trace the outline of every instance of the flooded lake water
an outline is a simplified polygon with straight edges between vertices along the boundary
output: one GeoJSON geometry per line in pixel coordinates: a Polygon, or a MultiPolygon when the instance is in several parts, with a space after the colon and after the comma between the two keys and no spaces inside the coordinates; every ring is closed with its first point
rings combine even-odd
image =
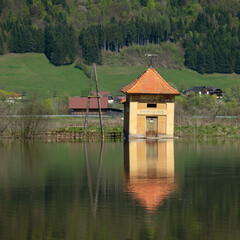
{"type": "Polygon", "coordinates": [[[240,146],[238,141],[210,141],[206,142],[178,140],[177,141],[155,142],[156,141],[121,143],[123,142],[89,143],[41,143],[1,142],[0,148],[0,240],[86,240],[91,239],[112,240],[153,239],[176,240],[209,239],[213,240],[240,239],[240,146]]]}

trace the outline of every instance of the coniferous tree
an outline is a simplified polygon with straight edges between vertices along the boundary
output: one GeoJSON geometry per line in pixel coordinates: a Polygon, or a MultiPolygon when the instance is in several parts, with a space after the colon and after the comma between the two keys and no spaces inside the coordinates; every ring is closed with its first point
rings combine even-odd
{"type": "Polygon", "coordinates": [[[0,16],[2,12],[4,7],[4,1],[2,0],[0,0],[0,16]]]}
{"type": "Polygon", "coordinates": [[[181,18],[180,18],[177,25],[177,34],[176,32],[178,39],[179,39],[182,34],[183,30],[183,23],[181,18]]]}
{"type": "Polygon", "coordinates": [[[200,50],[197,51],[197,70],[196,68],[197,72],[198,72],[202,74],[205,73],[205,65],[206,67],[205,57],[203,52],[201,48],[200,50]]]}
{"type": "Polygon", "coordinates": [[[187,1],[185,0],[178,0],[178,5],[181,7],[185,6],[187,1]]]}
{"type": "Polygon", "coordinates": [[[66,1],[64,0],[52,0],[52,4],[55,5],[60,5],[60,4],[64,7],[66,7],[66,1]]]}
{"type": "Polygon", "coordinates": [[[50,62],[57,66],[62,65],[71,64],[74,62],[76,55],[76,51],[74,41],[74,32],[72,28],[67,26],[62,23],[60,23],[55,26],[50,25],[46,27],[45,32],[45,53],[50,62]]]}
{"type": "Polygon", "coordinates": [[[126,28],[126,38],[125,40],[126,46],[130,46],[131,45],[135,42],[136,36],[136,26],[133,18],[127,25],[126,28]]]}
{"type": "Polygon", "coordinates": [[[197,52],[195,47],[193,43],[188,43],[190,44],[187,44],[185,56],[185,67],[186,65],[189,69],[196,70],[197,70],[197,52]]]}
{"type": "Polygon", "coordinates": [[[235,73],[240,74],[240,46],[238,46],[235,50],[235,60],[234,71],[235,73]]]}
{"type": "Polygon", "coordinates": [[[0,35],[0,54],[1,56],[4,52],[4,47],[2,38],[0,35]]]}
{"type": "Polygon", "coordinates": [[[29,5],[33,4],[32,0],[26,0],[27,5],[29,5]]]}
{"type": "Polygon", "coordinates": [[[148,1],[146,0],[140,0],[140,4],[145,7],[147,6],[148,1]]]}
{"type": "Polygon", "coordinates": [[[214,72],[215,68],[214,55],[214,51],[212,47],[209,42],[209,44],[204,46],[203,47],[203,53],[205,60],[205,62],[204,73],[208,73],[209,74],[214,72]]]}
{"type": "Polygon", "coordinates": [[[90,29],[83,29],[80,34],[79,41],[84,59],[87,64],[96,63],[100,64],[101,62],[101,53],[99,49],[98,43],[98,39],[95,37],[97,36],[91,33],[96,31],[95,30],[94,28],[90,29]]]}
{"type": "MultiPolygon", "coordinates": [[[[8,40],[8,47],[10,51],[11,52],[19,53],[30,52],[44,52],[44,42],[43,33],[40,29],[36,29],[32,27],[31,23],[32,22],[25,19],[22,21],[17,20],[16,22],[8,23],[9,27],[10,36],[8,40]]],[[[6,27],[5,25],[5,29],[8,29],[7,25],[6,27]]]]}

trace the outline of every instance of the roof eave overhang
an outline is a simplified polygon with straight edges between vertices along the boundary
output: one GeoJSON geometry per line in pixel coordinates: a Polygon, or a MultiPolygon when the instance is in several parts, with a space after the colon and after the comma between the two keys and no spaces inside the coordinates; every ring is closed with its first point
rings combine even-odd
{"type": "Polygon", "coordinates": [[[128,95],[173,95],[176,96],[181,94],[179,93],[130,93],[121,91],[125,94],[128,95]]]}
{"type": "MultiPolygon", "coordinates": [[[[87,108],[74,108],[76,107],[73,108],[69,107],[69,109],[82,110],[87,110],[87,108]]],[[[89,108],[89,110],[99,110],[99,108],[89,108]]],[[[101,110],[106,110],[109,108],[102,108],[101,106],[101,110]]]]}

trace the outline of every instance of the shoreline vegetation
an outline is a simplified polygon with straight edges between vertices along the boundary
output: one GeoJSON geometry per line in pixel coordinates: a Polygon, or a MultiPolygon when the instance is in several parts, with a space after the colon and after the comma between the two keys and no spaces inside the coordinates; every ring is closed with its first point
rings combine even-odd
{"type": "Polygon", "coordinates": [[[207,124],[202,124],[182,125],[175,125],[175,136],[177,136],[180,138],[197,138],[201,139],[208,138],[223,138],[240,139],[240,128],[239,124],[235,123],[209,123],[207,124]]]}
{"type": "MultiPolygon", "coordinates": [[[[180,96],[176,98],[175,105],[175,136],[181,138],[198,138],[202,139],[209,138],[225,138],[240,139],[240,87],[228,89],[222,99],[210,96],[180,96]],[[220,119],[218,116],[222,116],[220,119]]],[[[54,110],[54,105],[51,99],[39,100],[35,97],[26,101],[12,104],[3,99],[0,102],[0,137],[6,138],[30,140],[35,139],[47,140],[49,139],[55,141],[62,140],[81,141],[83,137],[85,117],[65,117],[53,116],[54,110]],[[53,115],[47,118],[46,115],[53,115]]],[[[103,126],[105,135],[105,139],[113,139],[111,140],[123,139],[123,117],[103,117],[103,126]]],[[[93,140],[101,139],[101,134],[99,118],[93,117],[89,117],[88,126],[86,139],[93,140]]],[[[59,106],[66,108],[63,112],[67,114],[67,102],[59,102],[59,106]]]]}
{"type": "MultiPolygon", "coordinates": [[[[38,121],[39,123],[38,129],[30,129],[33,127],[27,127],[24,132],[24,127],[18,128],[18,132],[9,126],[1,134],[1,139],[16,139],[31,140],[54,141],[83,141],[84,125],[85,118],[74,118],[68,117],[46,118],[37,118],[33,121],[38,121]]],[[[191,138],[204,139],[240,139],[240,118],[209,119],[207,118],[193,118],[186,123],[182,122],[181,123],[176,120],[174,136],[183,139],[191,138]]],[[[104,134],[104,139],[112,141],[121,141],[124,139],[123,132],[123,118],[103,118],[104,134]]],[[[101,140],[101,131],[98,118],[89,118],[86,139],[88,141],[101,140]]],[[[18,119],[18,125],[22,119],[18,119]]]]}

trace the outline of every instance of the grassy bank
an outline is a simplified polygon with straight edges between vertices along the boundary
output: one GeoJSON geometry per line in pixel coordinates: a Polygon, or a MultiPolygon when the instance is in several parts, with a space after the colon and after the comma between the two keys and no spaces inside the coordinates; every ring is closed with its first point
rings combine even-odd
{"type": "MultiPolygon", "coordinates": [[[[175,128],[175,137],[178,137],[183,139],[186,138],[191,138],[204,139],[211,138],[240,139],[240,126],[232,124],[228,125],[222,124],[218,124],[212,123],[214,124],[202,125],[176,125],[175,128]]],[[[105,126],[104,129],[104,133],[107,135],[111,133],[118,133],[116,134],[123,132],[123,127],[121,126],[112,127],[110,126],[105,126]]],[[[68,127],[66,128],[60,129],[60,131],[67,132],[79,133],[83,133],[85,128],[81,127],[68,127]]],[[[87,132],[90,135],[94,134],[97,135],[95,136],[100,135],[101,131],[100,127],[96,126],[95,127],[89,126],[87,132]]]]}
{"type": "MultiPolygon", "coordinates": [[[[73,65],[63,66],[57,67],[50,64],[43,54],[30,53],[28,54],[10,54],[0,56],[0,88],[10,91],[26,91],[26,95],[30,95],[36,93],[41,97],[46,98],[48,97],[59,96],[66,94],[72,96],[86,95],[89,85],[89,80],[84,73],[73,65]]],[[[170,83],[174,84],[178,89],[201,85],[210,86],[218,86],[224,90],[230,86],[240,84],[240,75],[232,74],[206,74],[202,75],[187,69],[183,70],[160,68],[155,69],[170,83]]],[[[146,66],[108,66],[105,65],[97,67],[98,71],[99,85],[101,91],[110,91],[115,95],[119,94],[122,87],[132,82],[146,70],[146,66]]]]}
{"type": "MultiPolygon", "coordinates": [[[[207,122],[203,119],[201,120],[194,120],[189,124],[176,124],[174,129],[175,135],[181,138],[229,138],[240,139],[240,126],[237,119],[232,119],[212,120],[207,122]]],[[[78,133],[84,132],[84,118],[50,118],[48,126],[48,130],[55,131],[80,132],[78,133]]],[[[123,120],[119,118],[104,118],[103,120],[104,132],[107,133],[114,132],[118,133],[123,131],[123,120]]],[[[88,133],[96,132],[94,133],[100,133],[99,119],[94,118],[90,118],[88,124],[88,133]]]]}
{"type": "MultiPolygon", "coordinates": [[[[47,130],[50,131],[62,130],[63,131],[83,131],[84,127],[85,118],[83,117],[79,118],[65,117],[51,117],[48,121],[48,125],[47,130]]],[[[109,130],[113,129],[117,129],[120,128],[122,132],[123,126],[123,119],[119,118],[103,118],[102,121],[104,129],[109,129],[109,130]]],[[[96,131],[100,131],[100,126],[99,119],[97,118],[89,118],[88,121],[88,125],[89,131],[93,130],[96,131]]]]}
{"type": "Polygon", "coordinates": [[[175,136],[178,136],[182,138],[188,138],[186,137],[197,138],[231,138],[240,139],[240,125],[236,124],[212,123],[213,124],[196,125],[198,124],[190,125],[176,125],[175,128],[175,136]]]}

